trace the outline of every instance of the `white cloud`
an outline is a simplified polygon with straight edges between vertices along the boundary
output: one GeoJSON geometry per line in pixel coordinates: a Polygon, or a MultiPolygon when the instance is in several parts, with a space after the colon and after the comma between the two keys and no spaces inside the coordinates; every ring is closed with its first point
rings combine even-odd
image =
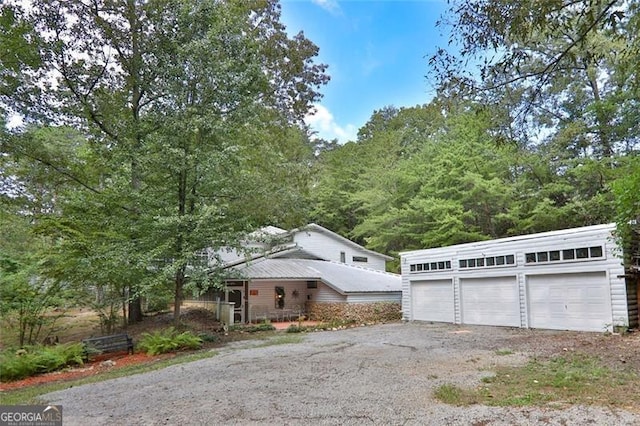
{"type": "Polygon", "coordinates": [[[322,8],[335,15],[337,15],[341,14],[341,10],[337,0],[312,0],[312,2],[322,8]]]}
{"type": "Polygon", "coordinates": [[[357,129],[355,125],[351,124],[344,126],[339,125],[329,110],[321,104],[315,104],[315,113],[311,113],[306,116],[305,119],[306,124],[310,126],[311,130],[316,133],[316,137],[328,140],[336,139],[341,143],[345,143],[349,141],[355,141],[357,136],[357,129]]]}

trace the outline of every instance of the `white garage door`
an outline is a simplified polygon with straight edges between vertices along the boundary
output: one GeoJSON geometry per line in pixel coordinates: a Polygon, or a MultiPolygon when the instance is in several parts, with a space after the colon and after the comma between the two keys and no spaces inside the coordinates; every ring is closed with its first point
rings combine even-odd
{"type": "Polygon", "coordinates": [[[582,273],[529,276],[527,280],[528,305],[529,309],[529,326],[533,328],[539,328],[588,331],[603,331],[612,324],[612,317],[609,286],[604,271],[595,273],[582,273]]]}
{"type": "Polygon", "coordinates": [[[516,276],[510,277],[499,277],[477,278],[460,279],[460,287],[462,314],[462,323],[469,324],[509,326],[521,326],[519,293],[516,276]]]}
{"type": "Polygon", "coordinates": [[[435,280],[431,281],[420,281],[411,283],[412,315],[412,319],[426,321],[454,322],[454,300],[452,284],[451,280],[435,280]]]}

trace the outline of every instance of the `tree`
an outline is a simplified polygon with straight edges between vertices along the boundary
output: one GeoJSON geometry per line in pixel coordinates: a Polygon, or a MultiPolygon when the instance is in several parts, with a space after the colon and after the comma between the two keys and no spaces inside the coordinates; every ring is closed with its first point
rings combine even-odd
{"type": "MultiPolygon", "coordinates": [[[[107,265],[123,272],[112,271],[134,301],[170,273],[174,282],[176,320],[188,271],[197,251],[209,245],[233,245],[241,233],[256,225],[257,210],[247,212],[241,207],[256,194],[258,174],[248,165],[265,150],[261,130],[274,128],[291,129],[293,136],[309,106],[320,97],[316,89],[327,81],[325,66],[313,63],[318,49],[301,34],[289,38],[279,20],[279,5],[274,1],[259,2],[194,0],[188,2],[172,0],[140,2],[134,0],[49,2],[37,0],[28,21],[42,38],[40,55],[47,58],[42,74],[57,77],[57,85],[50,86],[39,107],[57,122],[67,122],[87,135],[94,163],[99,171],[94,189],[70,194],[62,208],[61,220],[52,221],[45,229],[54,234],[58,228],[66,230],[63,239],[72,246],[78,235],[90,236],[112,261],[107,265]],[[249,142],[248,135],[258,136],[249,142]]],[[[139,303],[130,305],[130,320],[137,320],[139,303]]],[[[304,137],[286,137],[294,145],[305,144],[304,137]]]]}
{"type": "Polygon", "coordinates": [[[609,157],[618,152],[630,152],[629,139],[637,138],[637,131],[630,131],[629,125],[637,116],[637,98],[629,88],[637,78],[628,60],[637,56],[638,39],[633,27],[639,5],[635,2],[611,1],[539,1],[529,4],[508,0],[455,2],[451,8],[452,44],[460,47],[459,57],[442,49],[431,60],[435,76],[444,84],[461,83],[475,96],[481,96],[491,103],[504,105],[506,101],[513,112],[506,116],[512,123],[509,136],[517,135],[539,139],[550,134],[559,136],[567,145],[587,149],[590,155],[609,157]],[[463,69],[469,63],[480,63],[478,67],[469,66],[463,69]],[[472,74],[479,69],[479,81],[472,74]]]}

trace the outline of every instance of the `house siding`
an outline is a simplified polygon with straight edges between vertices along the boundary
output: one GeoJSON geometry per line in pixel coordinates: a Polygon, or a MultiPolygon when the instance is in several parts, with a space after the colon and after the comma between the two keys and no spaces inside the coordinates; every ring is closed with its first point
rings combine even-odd
{"type": "Polygon", "coordinates": [[[347,300],[346,296],[339,293],[324,283],[319,281],[316,289],[308,289],[310,296],[309,301],[319,303],[337,303],[346,302],[347,300]]]}
{"type": "Polygon", "coordinates": [[[303,307],[309,290],[306,287],[306,281],[290,280],[291,281],[275,280],[252,280],[249,284],[249,289],[248,302],[250,306],[265,306],[271,309],[276,309],[275,287],[284,287],[285,291],[285,299],[284,309],[293,309],[298,306],[303,307]],[[251,295],[251,290],[257,290],[259,295],[251,295]],[[298,297],[293,296],[294,290],[298,292],[298,297]]]}
{"type": "Polygon", "coordinates": [[[627,326],[637,323],[637,295],[629,294],[629,289],[624,277],[624,269],[618,248],[612,236],[614,225],[610,224],[516,237],[401,253],[402,293],[402,303],[403,319],[412,320],[411,283],[417,281],[444,279],[453,279],[454,309],[454,323],[460,323],[462,318],[460,298],[460,280],[467,278],[483,278],[516,276],[520,304],[520,327],[529,327],[529,318],[527,294],[528,277],[558,276],[564,274],[605,273],[610,297],[612,325],[627,326]],[[541,263],[526,263],[525,253],[551,251],[595,246],[603,246],[603,254],[602,258],[591,258],[582,260],[541,263]],[[502,266],[479,268],[460,268],[460,260],[505,255],[515,255],[515,264],[502,266]],[[446,260],[451,262],[451,269],[422,272],[410,272],[410,264],[446,260]]]}
{"type": "Polygon", "coordinates": [[[345,263],[352,265],[360,266],[376,270],[385,271],[386,267],[386,263],[385,258],[369,251],[356,249],[355,245],[350,245],[335,239],[318,231],[310,230],[303,230],[296,233],[293,238],[295,243],[301,248],[306,251],[326,260],[341,262],[341,252],[345,252],[345,263]],[[367,262],[353,262],[353,256],[367,257],[367,262]]]}
{"type": "Polygon", "coordinates": [[[347,303],[365,303],[388,302],[394,302],[401,303],[402,297],[401,291],[396,293],[367,293],[347,294],[346,299],[347,303]]]}

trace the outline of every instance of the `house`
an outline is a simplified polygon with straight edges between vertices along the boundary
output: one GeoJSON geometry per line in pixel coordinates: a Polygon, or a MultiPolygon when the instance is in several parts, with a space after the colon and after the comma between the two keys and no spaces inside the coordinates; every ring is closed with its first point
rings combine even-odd
{"type": "Polygon", "coordinates": [[[319,225],[313,223],[290,231],[274,227],[265,227],[247,236],[242,246],[249,248],[249,252],[239,252],[232,250],[222,250],[210,254],[211,259],[223,260],[226,274],[235,278],[226,280],[227,290],[223,292],[210,291],[199,297],[186,300],[186,304],[214,304],[220,301],[234,302],[234,321],[242,323],[268,318],[272,320],[292,319],[302,315],[322,320],[356,317],[360,318],[369,307],[377,302],[392,302],[388,309],[396,313],[400,312],[402,291],[400,275],[385,272],[386,262],[394,258],[370,250],[319,225]]]}
{"type": "Polygon", "coordinates": [[[638,327],[638,276],[624,269],[620,250],[613,236],[616,224],[606,224],[491,240],[401,253],[402,295],[402,310],[404,320],[412,320],[549,329],[589,331],[610,331],[617,327],[638,327]]]}

